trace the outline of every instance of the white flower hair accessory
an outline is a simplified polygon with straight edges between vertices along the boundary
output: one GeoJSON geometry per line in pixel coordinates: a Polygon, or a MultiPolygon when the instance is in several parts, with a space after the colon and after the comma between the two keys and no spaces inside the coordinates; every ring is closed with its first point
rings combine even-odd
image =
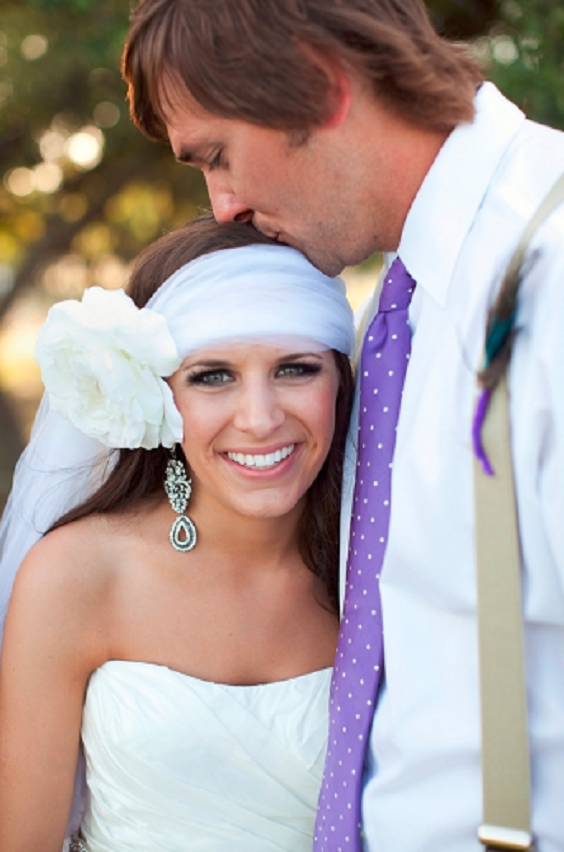
{"type": "Polygon", "coordinates": [[[70,421],[85,434],[112,448],[138,448],[153,449],[160,445],[171,447],[182,439],[183,425],[170,388],[163,378],[171,375],[180,366],[181,360],[164,316],[148,308],[139,309],[123,290],[109,291],[99,287],[86,289],[82,301],[70,300],[55,304],[49,311],[46,321],[40,332],[35,352],[49,400],[50,407],[70,421]]]}

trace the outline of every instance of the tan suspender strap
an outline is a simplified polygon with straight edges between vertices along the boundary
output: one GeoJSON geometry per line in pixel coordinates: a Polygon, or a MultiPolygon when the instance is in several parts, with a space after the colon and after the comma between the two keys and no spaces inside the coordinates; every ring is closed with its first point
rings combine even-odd
{"type": "Polygon", "coordinates": [[[481,682],[483,803],[483,824],[477,834],[482,843],[503,848],[525,850],[531,846],[529,793],[530,789],[526,700],[523,657],[523,630],[520,579],[520,556],[509,439],[506,380],[504,376],[492,395],[482,431],[482,444],[495,472],[494,476],[485,475],[478,460],[474,458],[478,573],[480,678],[481,682]]]}
{"type": "MultiPolygon", "coordinates": [[[[478,614],[482,731],[483,821],[478,831],[478,840],[491,849],[524,850],[532,848],[530,804],[530,778],[523,634],[519,538],[511,455],[507,383],[504,375],[492,393],[482,430],[482,444],[494,471],[493,477],[485,474],[478,460],[474,459],[475,498],[478,580],[478,614]]],[[[505,280],[519,281],[519,272],[532,237],[539,226],[564,199],[564,174],[549,192],[528,224],[509,265],[505,280]]]]}
{"type": "Polygon", "coordinates": [[[508,276],[517,277],[511,274],[517,272],[521,267],[530,242],[536,231],[544,221],[553,211],[558,205],[564,201],[564,174],[562,174],[549,191],[526,226],[508,267],[508,276]]]}

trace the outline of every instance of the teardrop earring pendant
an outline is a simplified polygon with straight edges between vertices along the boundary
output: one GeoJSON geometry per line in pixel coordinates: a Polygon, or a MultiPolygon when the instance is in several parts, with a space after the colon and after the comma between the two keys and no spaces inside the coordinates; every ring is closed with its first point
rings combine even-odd
{"type": "Polygon", "coordinates": [[[179,514],[173,524],[169,534],[169,540],[174,549],[181,552],[187,552],[195,547],[197,540],[197,532],[194,523],[185,513],[191,494],[191,479],[187,477],[185,466],[181,460],[177,459],[173,451],[167,465],[164,485],[164,489],[167,495],[173,510],[179,514]]]}

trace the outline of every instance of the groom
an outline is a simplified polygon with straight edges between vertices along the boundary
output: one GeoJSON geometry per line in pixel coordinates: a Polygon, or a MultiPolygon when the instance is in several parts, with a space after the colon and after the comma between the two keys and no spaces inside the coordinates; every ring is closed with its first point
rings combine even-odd
{"type": "MultiPolygon", "coordinates": [[[[421,0],[207,0],[145,0],[134,15],[123,60],[134,121],[150,137],[168,142],[179,161],[203,170],[216,219],[252,221],[259,230],[304,252],[321,270],[332,275],[380,250],[385,253],[384,279],[361,317],[362,351],[344,489],[342,585],[344,608],[332,693],[329,752],[316,829],[316,851],[469,852],[477,848],[476,829],[482,820],[471,423],[487,313],[523,227],[564,167],[564,134],[530,122],[488,82],[467,50],[435,35],[421,0]]],[[[539,852],[564,850],[564,811],[560,792],[564,775],[564,300],[564,209],[559,209],[539,231],[522,289],[510,375],[511,433],[521,537],[534,829],[539,852]]]]}

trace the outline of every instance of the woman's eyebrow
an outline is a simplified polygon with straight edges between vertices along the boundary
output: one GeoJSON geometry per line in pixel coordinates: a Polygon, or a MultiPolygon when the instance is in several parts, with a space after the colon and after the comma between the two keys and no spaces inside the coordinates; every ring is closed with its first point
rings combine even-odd
{"type": "Polygon", "coordinates": [[[190,369],[194,367],[202,367],[211,368],[228,367],[230,366],[229,361],[217,359],[200,359],[185,365],[183,369],[190,369]]]}
{"type": "Polygon", "coordinates": [[[321,353],[316,351],[307,351],[305,352],[290,353],[282,355],[279,359],[280,363],[281,362],[292,360],[298,360],[302,358],[308,357],[312,357],[316,358],[321,359],[321,353]]]}

